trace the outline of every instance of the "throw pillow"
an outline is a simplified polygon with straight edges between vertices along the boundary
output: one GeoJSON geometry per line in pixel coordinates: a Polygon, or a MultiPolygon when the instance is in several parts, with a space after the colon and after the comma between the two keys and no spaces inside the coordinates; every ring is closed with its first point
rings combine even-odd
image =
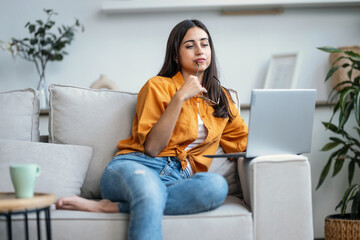
{"type": "Polygon", "coordinates": [[[84,181],[88,167],[92,157],[92,148],[87,146],[63,145],[47,143],[41,143],[11,140],[0,140],[0,174],[1,178],[0,183],[0,192],[14,192],[9,171],[9,166],[13,164],[24,164],[31,163],[38,164],[42,171],[36,180],[35,187],[35,192],[47,192],[56,194],[58,198],[66,196],[76,195],[80,195],[80,191],[84,181]]]}
{"type": "Polygon", "coordinates": [[[82,190],[81,195],[86,198],[97,199],[101,199],[100,188],[100,181],[102,173],[108,163],[114,156],[117,151],[117,142],[130,136],[136,108],[137,94],[117,91],[104,90],[100,90],[60,85],[53,85],[49,86],[50,96],[49,133],[49,141],[53,143],[70,144],[91,146],[93,149],[93,156],[82,190]]]}
{"type": "Polygon", "coordinates": [[[28,141],[39,141],[40,137],[39,126],[39,102],[38,98],[37,93],[34,89],[28,89],[20,90],[16,90],[0,93],[0,139],[8,139],[28,141]]]}
{"type": "MultiPolygon", "coordinates": [[[[241,188],[240,179],[238,173],[237,164],[237,160],[231,160],[227,158],[213,158],[213,160],[209,170],[209,172],[212,172],[217,173],[223,176],[226,180],[228,184],[229,192],[228,190],[228,195],[237,196],[235,197],[243,198],[243,196],[241,188]]],[[[216,154],[223,154],[224,152],[220,145],[217,150],[216,154]]]]}

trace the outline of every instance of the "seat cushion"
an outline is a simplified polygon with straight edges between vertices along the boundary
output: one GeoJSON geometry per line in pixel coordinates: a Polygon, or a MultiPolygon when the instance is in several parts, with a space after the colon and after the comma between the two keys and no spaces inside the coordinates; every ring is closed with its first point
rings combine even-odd
{"type": "Polygon", "coordinates": [[[92,157],[92,151],[91,147],[84,146],[66,145],[32,142],[13,140],[0,140],[0,174],[1,178],[0,185],[0,192],[14,192],[14,189],[12,185],[9,170],[9,166],[15,164],[26,164],[31,163],[38,164],[41,170],[40,174],[36,180],[35,185],[35,192],[47,192],[56,194],[58,198],[66,196],[79,195],[92,157]]]}
{"type": "MultiPolygon", "coordinates": [[[[163,216],[163,239],[179,240],[183,240],[185,235],[188,240],[210,239],[219,240],[217,239],[236,240],[253,240],[253,228],[252,213],[247,210],[242,204],[241,200],[235,197],[228,196],[224,204],[217,209],[207,212],[189,215],[167,216],[163,216]]],[[[129,215],[121,213],[95,213],[76,211],[57,210],[53,209],[51,212],[51,218],[53,238],[58,240],[77,239],[95,239],[114,240],[127,239],[129,215]]],[[[22,238],[23,230],[24,225],[22,221],[13,221],[13,230],[16,235],[14,237],[22,238]]],[[[0,219],[0,236],[5,236],[5,220],[0,219]]],[[[29,215],[31,230],[36,229],[35,220],[36,216],[29,215]]],[[[37,231],[29,231],[35,234],[37,231]]]]}
{"type": "Polygon", "coordinates": [[[20,90],[16,90],[0,93],[0,139],[8,139],[28,141],[39,141],[40,137],[39,128],[39,102],[38,98],[37,93],[34,89],[29,88],[29,89],[20,90]]]}
{"type": "Polygon", "coordinates": [[[49,141],[53,143],[83,145],[93,147],[93,157],[89,167],[81,193],[84,198],[101,199],[100,188],[100,179],[103,171],[107,164],[114,156],[117,151],[117,142],[121,139],[125,139],[131,135],[131,129],[136,107],[137,94],[117,91],[101,90],[97,90],[70,86],[58,85],[53,85],[49,86],[50,96],[49,133],[49,141]]]}

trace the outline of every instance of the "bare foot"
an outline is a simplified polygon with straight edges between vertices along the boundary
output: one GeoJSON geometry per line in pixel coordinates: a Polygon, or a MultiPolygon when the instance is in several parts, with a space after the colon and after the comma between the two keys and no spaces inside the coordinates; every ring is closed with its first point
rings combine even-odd
{"type": "Polygon", "coordinates": [[[105,199],[99,201],[89,200],[75,195],[73,196],[60,198],[57,202],[56,205],[56,209],[71,210],[94,212],[114,213],[119,212],[118,205],[118,204],[105,199]]]}

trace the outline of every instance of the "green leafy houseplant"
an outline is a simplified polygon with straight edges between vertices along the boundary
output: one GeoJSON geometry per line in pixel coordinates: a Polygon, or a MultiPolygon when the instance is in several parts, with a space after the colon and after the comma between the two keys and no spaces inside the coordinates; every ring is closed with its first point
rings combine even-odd
{"type": "Polygon", "coordinates": [[[18,56],[26,60],[34,63],[39,77],[38,89],[42,103],[41,104],[46,108],[48,103],[47,86],[45,78],[45,72],[48,61],[62,61],[65,55],[69,54],[64,49],[73,41],[75,33],[78,29],[85,30],[77,18],[73,25],[69,26],[63,25],[53,32],[55,25],[55,21],[51,18],[58,13],[50,9],[43,9],[47,16],[46,20],[36,20],[35,23],[27,22],[25,26],[28,30],[30,36],[22,39],[13,38],[8,42],[0,41],[0,47],[4,50],[9,51],[13,57],[18,56]]]}
{"type": "Polygon", "coordinates": [[[321,173],[316,190],[320,187],[329,173],[333,164],[333,170],[332,177],[336,176],[341,170],[345,164],[348,170],[348,180],[349,186],[346,190],[342,199],[335,209],[341,208],[341,215],[345,214],[349,202],[352,202],[351,213],[351,219],[360,219],[360,185],[356,184],[352,185],[355,169],[360,166],[360,79],[360,75],[356,76],[353,75],[356,70],[360,70],[360,55],[354,52],[331,47],[321,47],[320,50],[330,53],[343,53],[333,64],[326,77],[325,81],[329,80],[334,73],[340,69],[347,71],[346,78],[335,86],[329,96],[329,100],[335,103],[332,116],[329,122],[321,122],[326,128],[339,136],[337,137],[330,137],[330,142],[323,147],[321,151],[332,151],[327,163],[324,167],[321,173]],[[352,114],[355,118],[357,126],[353,126],[356,130],[356,137],[349,134],[344,128],[352,114]],[[337,113],[338,115],[338,123],[333,125],[332,120],[337,113]]]}

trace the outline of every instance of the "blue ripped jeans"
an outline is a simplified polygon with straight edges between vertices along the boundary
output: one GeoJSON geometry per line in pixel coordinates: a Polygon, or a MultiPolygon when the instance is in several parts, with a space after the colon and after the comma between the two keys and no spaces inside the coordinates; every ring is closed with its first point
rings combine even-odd
{"type": "Polygon", "coordinates": [[[163,214],[170,215],[192,214],[207,211],[219,207],[225,200],[228,190],[228,186],[226,180],[220,175],[213,173],[198,173],[187,179],[179,161],[176,157],[161,157],[153,158],[138,152],[115,156],[116,157],[109,163],[102,176],[101,181],[101,194],[104,199],[108,199],[113,202],[118,202],[120,212],[130,213],[130,220],[128,234],[128,239],[133,240],[145,239],[148,240],[157,240],[162,239],[162,225],[161,223],[163,214]]]}

